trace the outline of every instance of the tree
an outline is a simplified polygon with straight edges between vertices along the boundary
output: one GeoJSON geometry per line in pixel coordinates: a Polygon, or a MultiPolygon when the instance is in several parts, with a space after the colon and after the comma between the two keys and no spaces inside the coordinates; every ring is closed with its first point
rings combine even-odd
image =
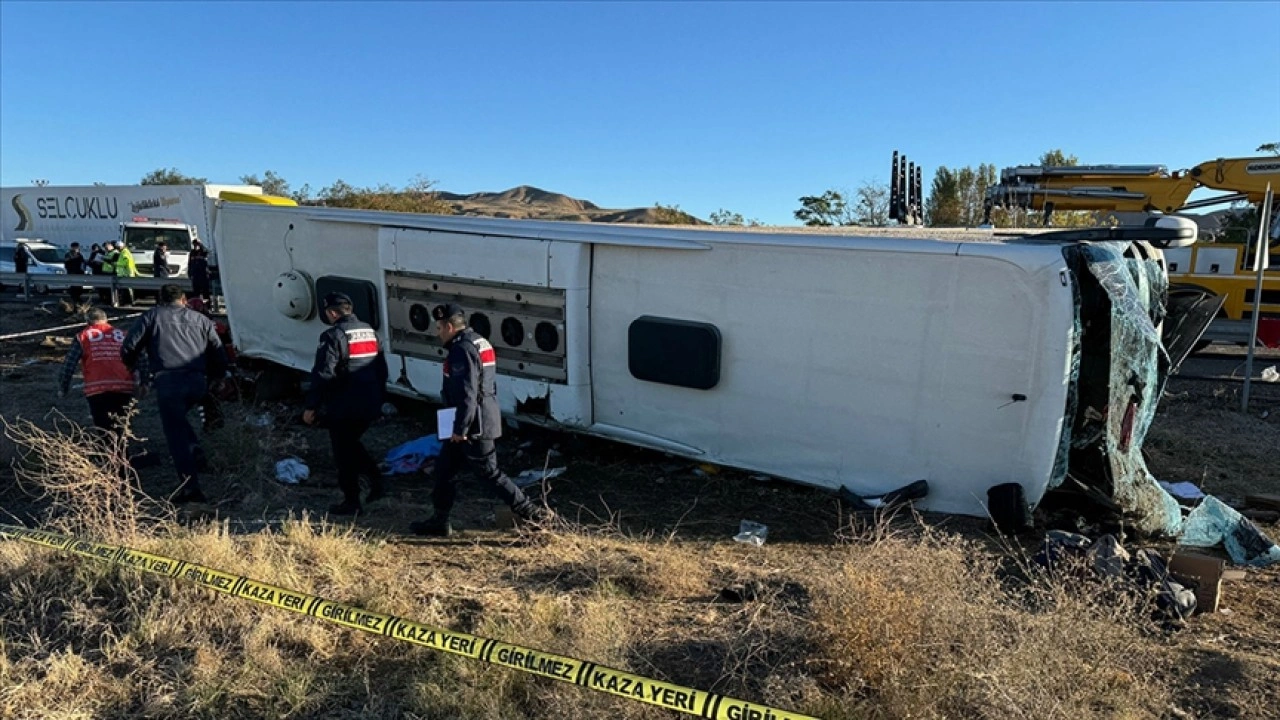
{"type": "Polygon", "coordinates": [[[709,218],[712,225],[723,226],[743,226],[745,223],[743,216],[739,213],[729,211],[722,208],[711,213],[709,218]]]}
{"type": "MultiPolygon", "coordinates": [[[[367,188],[357,188],[340,179],[319,191],[318,202],[324,206],[431,214],[452,214],[452,207],[440,198],[433,188],[435,183],[419,174],[404,189],[385,184],[367,188]]],[[[309,193],[309,186],[303,188],[309,193]]]]}
{"type": "Polygon", "coordinates": [[[720,226],[748,226],[753,227],[760,226],[761,222],[757,219],[745,219],[740,213],[732,212],[723,208],[710,214],[710,224],[720,226]]]}
{"type": "Polygon", "coordinates": [[[929,195],[925,203],[926,222],[931,226],[940,227],[959,225],[961,216],[960,184],[958,175],[945,166],[939,166],[932,182],[929,195]]]}
{"type": "Polygon", "coordinates": [[[879,227],[887,225],[889,220],[889,189],[887,185],[878,183],[874,181],[866,181],[854,192],[855,204],[852,212],[857,225],[879,227]]]}
{"type": "Polygon", "coordinates": [[[177,168],[166,169],[162,168],[153,171],[143,176],[140,182],[141,185],[201,185],[209,183],[206,178],[183,175],[177,168]]]}
{"type": "Polygon", "coordinates": [[[954,171],[942,165],[936,171],[929,196],[925,203],[926,220],[930,226],[951,226],[972,227],[982,223],[985,215],[985,201],[988,189],[996,183],[996,170],[993,164],[981,164],[975,168],[967,166],[954,171]]]}
{"type": "Polygon", "coordinates": [[[802,221],[805,225],[817,227],[852,224],[846,199],[839,191],[829,189],[819,196],[804,196],[799,199],[802,206],[799,210],[794,211],[795,218],[802,221]]]}
{"type": "Polygon", "coordinates": [[[240,176],[241,184],[261,186],[265,194],[282,197],[291,197],[289,182],[271,170],[266,170],[261,178],[254,174],[240,176]]]}
{"type": "Polygon", "coordinates": [[[679,205],[662,205],[661,203],[655,202],[653,209],[654,224],[671,225],[696,225],[700,222],[692,215],[680,209],[679,205]]]}
{"type": "MultiPolygon", "coordinates": [[[[986,191],[997,183],[995,164],[981,164],[976,168],[963,168],[954,171],[938,167],[938,174],[933,179],[933,192],[925,204],[930,224],[937,225],[949,224],[970,227],[981,222],[986,215],[986,191]]],[[[1001,228],[1033,228],[1044,227],[1044,215],[1038,211],[1016,208],[994,208],[991,214],[991,223],[1001,228]]],[[[1050,223],[1052,227],[1069,228],[1090,227],[1100,224],[1115,224],[1115,217],[1086,210],[1054,212],[1050,223]]],[[[1059,149],[1053,149],[1042,154],[1036,164],[1042,167],[1073,167],[1080,164],[1080,159],[1059,149]]]]}
{"type": "Polygon", "coordinates": [[[1079,164],[1078,158],[1073,155],[1067,155],[1060,149],[1053,149],[1041,155],[1038,164],[1042,166],[1069,166],[1073,167],[1079,164]]]}
{"type": "Polygon", "coordinates": [[[1271,143],[1264,143],[1256,148],[1256,152],[1262,152],[1269,153],[1273,155],[1280,156],[1280,142],[1273,142],[1271,143]]]}

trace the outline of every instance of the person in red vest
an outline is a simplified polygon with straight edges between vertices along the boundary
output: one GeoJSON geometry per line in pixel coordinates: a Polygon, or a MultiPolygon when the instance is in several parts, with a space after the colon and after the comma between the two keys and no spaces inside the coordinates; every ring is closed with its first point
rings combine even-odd
{"type": "Polygon", "coordinates": [[[77,336],[65,358],[59,378],[60,386],[59,397],[65,397],[77,368],[82,369],[84,378],[84,392],[89,405],[95,426],[116,435],[122,428],[123,419],[133,398],[136,386],[134,374],[128,370],[121,358],[121,348],[127,333],[110,325],[105,312],[98,308],[92,308],[86,314],[87,325],[77,336]]]}

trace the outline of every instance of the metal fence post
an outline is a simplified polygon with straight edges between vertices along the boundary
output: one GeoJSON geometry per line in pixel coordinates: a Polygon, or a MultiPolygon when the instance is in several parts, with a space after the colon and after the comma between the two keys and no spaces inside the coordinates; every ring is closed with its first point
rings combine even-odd
{"type": "Polygon", "coordinates": [[[1260,223],[1254,262],[1257,278],[1253,301],[1250,333],[1246,361],[1244,383],[1241,400],[1241,412],[1248,412],[1251,387],[1254,356],[1256,348],[1260,315],[1260,306],[1264,280],[1264,273],[1269,263],[1269,223],[1274,201],[1272,186],[1268,182],[1264,200],[1259,205],[1260,223]]]}

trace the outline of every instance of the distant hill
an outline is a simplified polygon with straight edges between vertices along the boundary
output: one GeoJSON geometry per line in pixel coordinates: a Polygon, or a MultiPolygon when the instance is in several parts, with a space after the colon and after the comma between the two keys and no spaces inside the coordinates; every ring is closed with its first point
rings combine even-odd
{"type": "MultiPolygon", "coordinates": [[[[499,192],[481,192],[464,195],[439,191],[436,195],[451,207],[455,214],[520,219],[532,219],[611,223],[670,224],[672,211],[655,207],[624,209],[604,209],[588,201],[526,185],[499,192]]],[[[682,212],[682,224],[705,225],[709,223],[682,212]]]]}

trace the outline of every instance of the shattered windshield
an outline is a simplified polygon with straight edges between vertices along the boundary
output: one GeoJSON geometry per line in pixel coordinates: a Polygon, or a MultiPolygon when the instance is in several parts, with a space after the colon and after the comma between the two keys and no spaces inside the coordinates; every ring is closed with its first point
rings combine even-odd
{"type": "Polygon", "coordinates": [[[1102,424],[1104,453],[1111,477],[1110,495],[1143,532],[1173,534],[1181,526],[1181,515],[1176,501],[1161,488],[1147,469],[1142,453],[1142,444],[1152,421],[1168,375],[1169,359],[1156,326],[1163,318],[1168,279],[1156,260],[1126,256],[1127,245],[1123,243],[1098,243],[1071,248],[1081,255],[1089,271],[1108,299],[1109,319],[1105,332],[1110,349],[1109,358],[1105,363],[1107,377],[1101,398],[1105,404],[1097,409],[1102,424]]]}

